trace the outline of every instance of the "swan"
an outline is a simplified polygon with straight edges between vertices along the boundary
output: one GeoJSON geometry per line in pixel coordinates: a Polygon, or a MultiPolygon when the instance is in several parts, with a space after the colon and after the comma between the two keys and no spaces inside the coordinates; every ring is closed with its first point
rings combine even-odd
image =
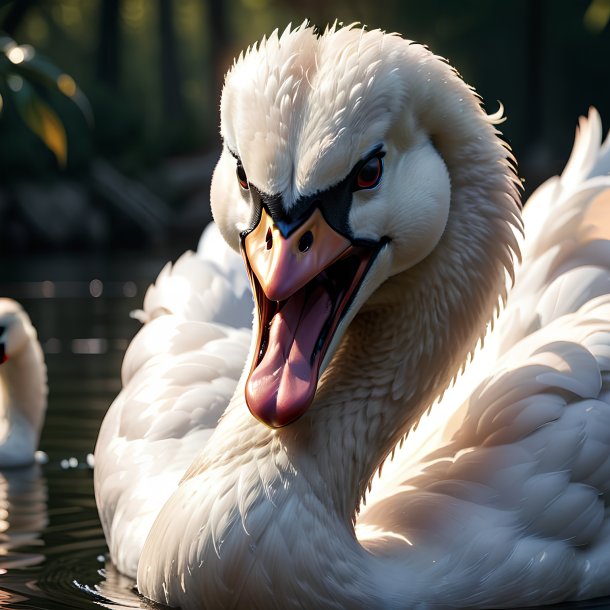
{"type": "Polygon", "coordinates": [[[449,64],[419,44],[377,30],[332,26],[320,34],[306,24],[274,33],[240,55],[226,76],[221,102],[222,153],[212,179],[211,200],[215,224],[206,231],[199,248],[166,267],[146,295],[140,317],[145,323],[127,350],[122,371],[123,389],[104,418],[95,451],[95,494],[112,561],[150,599],[186,610],[206,608],[383,608],[510,607],[589,598],[610,594],[610,224],[610,139],[601,145],[601,120],[593,108],[581,122],[566,170],[535,191],[521,216],[515,161],[496,128],[503,110],[488,117],[476,95],[449,64]],[[253,329],[244,328],[252,307],[238,251],[254,290],[253,329]]]}
{"type": "Polygon", "coordinates": [[[0,467],[22,466],[31,464],[34,460],[45,415],[47,399],[47,376],[43,353],[34,328],[27,314],[15,300],[0,297],[0,467]]]}

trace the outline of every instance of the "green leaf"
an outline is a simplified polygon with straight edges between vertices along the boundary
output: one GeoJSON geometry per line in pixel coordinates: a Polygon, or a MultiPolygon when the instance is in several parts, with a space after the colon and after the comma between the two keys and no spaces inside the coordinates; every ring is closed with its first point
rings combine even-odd
{"type": "Polygon", "coordinates": [[[70,99],[80,110],[89,123],[93,123],[93,115],[87,98],[71,77],[64,72],[30,46],[26,45],[19,47],[10,37],[0,36],[0,51],[4,54],[3,61],[0,67],[0,75],[6,78],[9,73],[20,75],[25,81],[50,90],[57,90],[70,99]],[[9,58],[10,51],[16,47],[22,49],[27,49],[23,60],[18,63],[12,63],[9,58]]]}
{"type": "Polygon", "coordinates": [[[61,121],[54,111],[44,102],[39,99],[29,106],[24,117],[24,119],[32,131],[38,135],[49,149],[53,152],[60,167],[64,168],[67,161],[67,140],[65,130],[61,121]]]}
{"type": "Polygon", "coordinates": [[[67,136],[62,122],[52,109],[35,91],[25,80],[19,90],[15,91],[14,99],[18,110],[22,118],[29,128],[42,140],[49,150],[54,154],[59,166],[65,168],[67,160],[67,136]]]}

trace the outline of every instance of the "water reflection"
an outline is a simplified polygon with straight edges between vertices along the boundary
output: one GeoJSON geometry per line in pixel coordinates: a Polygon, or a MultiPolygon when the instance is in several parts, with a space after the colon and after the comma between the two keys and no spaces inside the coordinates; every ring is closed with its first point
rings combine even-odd
{"type": "Polygon", "coordinates": [[[11,569],[38,565],[45,560],[40,548],[44,545],[40,535],[48,523],[47,504],[47,486],[39,465],[35,464],[31,466],[0,471],[0,575],[8,574],[11,569]]]}
{"type": "Polygon", "coordinates": [[[83,586],[83,590],[86,590],[91,596],[96,598],[97,604],[108,609],[127,608],[146,608],[150,610],[162,608],[159,604],[153,604],[140,597],[136,590],[134,581],[120,573],[108,559],[104,568],[99,571],[100,580],[93,589],[88,586],[83,586]]]}
{"type": "Polygon", "coordinates": [[[134,582],[118,573],[110,563],[106,563],[106,547],[93,498],[91,461],[88,455],[83,460],[73,456],[56,463],[0,471],[0,606],[17,610],[46,610],[100,608],[156,608],[140,598],[134,590],[134,582]]]}
{"type": "Polygon", "coordinates": [[[141,306],[144,292],[169,257],[160,252],[157,258],[145,255],[109,258],[93,256],[64,257],[42,257],[16,260],[9,265],[0,265],[0,295],[15,298],[24,306],[37,330],[47,363],[50,392],[46,423],[41,436],[41,448],[48,457],[47,463],[0,473],[0,607],[15,610],[54,610],[132,607],[151,608],[133,592],[133,583],[118,574],[106,561],[107,550],[94,499],[91,456],[101,420],[110,403],[120,388],[120,368],[124,351],[140,325],[128,314],[141,306]]]}

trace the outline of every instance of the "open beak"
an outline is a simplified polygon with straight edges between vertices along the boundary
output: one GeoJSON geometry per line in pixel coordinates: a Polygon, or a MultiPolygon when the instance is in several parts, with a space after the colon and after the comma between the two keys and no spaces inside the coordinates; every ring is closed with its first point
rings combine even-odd
{"type": "Polygon", "coordinates": [[[258,224],[242,238],[242,251],[254,291],[259,323],[256,349],[245,391],[246,402],[253,415],[268,426],[279,427],[289,424],[302,415],[313,401],[324,357],[339,324],[378,249],[356,244],[330,227],[317,207],[289,236],[284,236],[264,207],[258,224]]]}

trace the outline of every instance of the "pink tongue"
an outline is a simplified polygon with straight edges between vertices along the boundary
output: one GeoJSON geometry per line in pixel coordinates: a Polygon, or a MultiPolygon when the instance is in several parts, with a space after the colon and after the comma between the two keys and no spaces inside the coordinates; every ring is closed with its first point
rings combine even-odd
{"type": "Polygon", "coordinates": [[[331,314],[332,305],[329,295],[321,286],[317,286],[305,300],[305,290],[301,290],[287,300],[281,311],[274,316],[270,326],[267,350],[262,360],[250,375],[246,387],[246,398],[248,406],[255,417],[270,426],[279,427],[287,424],[299,417],[309,406],[316,391],[319,362],[319,353],[311,364],[311,357],[324,324],[331,314]]]}

